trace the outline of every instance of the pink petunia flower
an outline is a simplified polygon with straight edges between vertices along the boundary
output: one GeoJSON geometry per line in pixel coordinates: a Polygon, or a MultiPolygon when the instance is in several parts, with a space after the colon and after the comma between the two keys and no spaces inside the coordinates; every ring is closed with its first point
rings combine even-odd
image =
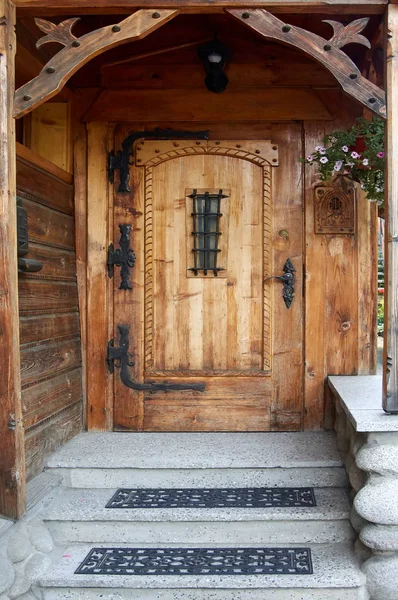
{"type": "Polygon", "coordinates": [[[334,166],[334,171],[340,171],[343,165],[343,161],[339,160],[338,162],[337,160],[334,166]]]}
{"type": "Polygon", "coordinates": [[[322,156],[320,159],[320,161],[322,164],[326,164],[328,162],[328,158],[326,156],[322,156]]]}
{"type": "Polygon", "coordinates": [[[381,151],[382,152],[378,152],[377,155],[378,158],[384,158],[385,154],[385,153],[381,151]]]}
{"type": "Polygon", "coordinates": [[[349,150],[348,146],[344,145],[345,146],[341,146],[343,147],[341,148],[343,152],[347,153],[349,150]]]}
{"type": "Polygon", "coordinates": [[[360,158],[360,153],[359,155],[356,151],[352,151],[354,152],[351,152],[351,156],[353,159],[357,159],[360,158]]]}
{"type": "Polygon", "coordinates": [[[369,164],[369,160],[370,159],[367,158],[363,159],[362,163],[364,166],[368,166],[369,164]]]}
{"type": "Polygon", "coordinates": [[[309,162],[313,162],[314,158],[313,155],[309,155],[307,158],[308,163],[309,162]]]}

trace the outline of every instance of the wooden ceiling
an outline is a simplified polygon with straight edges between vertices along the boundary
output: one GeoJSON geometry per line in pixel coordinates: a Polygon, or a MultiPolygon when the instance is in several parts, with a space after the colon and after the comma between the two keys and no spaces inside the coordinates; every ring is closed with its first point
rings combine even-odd
{"type": "MultiPolygon", "coordinates": [[[[232,58],[226,70],[232,88],[280,86],[336,87],[336,81],[326,70],[303,53],[276,43],[266,41],[224,13],[214,14],[180,15],[144,39],[115,48],[94,59],[78,71],[69,82],[69,87],[133,88],[165,89],[203,86],[203,71],[197,55],[197,48],[206,40],[212,39],[215,35],[232,50],[232,58]]],[[[17,30],[18,47],[17,58],[17,83],[18,87],[38,74],[42,67],[62,47],[57,44],[47,44],[38,50],[35,46],[36,41],[43,35],[37,27],[32,17],[23,17],[18,21],[17,30]]],[[[284,21],[314,32],[327,39],[333,34],[331,26],[321,21],[331,15],[284,15],[284,21]]],[[[75,25],[74,34],[79,36],[93,30],[122,20],[123,15],[86,15],[75,25]]],[[[351,45],[346,48],[347,53],[359,67],[363,68],[370,54],[363,46],[351,45]]],[[[372,16],[364,33],[371,41],[374,37],[380,22],[380,16],[372,16]]],[[[354,18],[351,14],[338,18],[342,23],[347,24],[354,18]]],[[[59,22],[74,15],[69,14],[51,20],[59,22]]]]}

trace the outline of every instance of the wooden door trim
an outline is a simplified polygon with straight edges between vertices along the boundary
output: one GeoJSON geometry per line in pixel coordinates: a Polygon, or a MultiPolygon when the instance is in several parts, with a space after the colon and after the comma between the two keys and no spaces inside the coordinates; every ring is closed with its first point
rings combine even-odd
{"type": "Polygon", "coordinates": [[[107,372],[106,357],[107,343],[112,336],[109,329],[113,330],[112,317],[112,286],[106,273],[107,255],[111,226],[109,217],[110,211],[110,198],[106,167],[108,152],[109,125],[102,123],[89,123],[88,129],[87,205],[87,323],[86,327],[87,345],[87,426],[88,430],[111,430],[113,425],[113,404],[112,379],[107,372]]]}

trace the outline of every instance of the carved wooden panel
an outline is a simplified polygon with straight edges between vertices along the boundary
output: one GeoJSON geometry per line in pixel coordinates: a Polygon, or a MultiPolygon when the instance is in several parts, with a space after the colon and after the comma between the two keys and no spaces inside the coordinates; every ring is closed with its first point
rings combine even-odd
{"type": "Polygon", "coordinates": [[[315,233],[320,234],[354,234],[356,231],[356,192],[353,184],[347,182],[345,188],[338,184],[331,186],[320,186],[315,189],[315,233]]]}
{"type": "Polygon", "coordinates": [[[189,156],[206,153],[215,155],[230,156],[247,160],[261,166],[268,164],[274,166],[279,166],[278,150],[278,146],[269,140],[199,140],[193,143],[188,140],[174,140],[158,142],[151,140],[139,140],[135,145],[134,149],[136,166],[154,166],[166,160],[182,156],[189,156]]]}
{"type": "MultiPolygon", "coordinates": [[[[226,377],[269,376],[271,372],[271,295],[272,291],[269,285],[262,286],[262,339],[261,346],[258,350],[262,357],[261,362],[256,367],[240,368],[233,368],[226,365],[222,368],[195,368],[165,369],[155,365],[155,333],[156,325],[154,316],[156,287],[154,279],[155,238],[153,228],[153,166],[180,156],[192,156],[191,152],[187,151],[187,147],[194,148],[194,155],[203,155],[210,154],[228,156],[234,156],[236,144],[227,143],[223,144],[223,152],[212,142],[184,142],[182,155],[180,149],[173,146],[173,142],[146,142],[143,146],[151,145],[152,152],[147,154],[148,161],[145,172],[145,373],[147,377],[159,376],[166,377],[192,377],[217,376],[226,377]],[[168,147],[164,153],[165,148],[169,143],[172,147],[169,152],[168,147]],[[161,150],[157,154],[154,150],[161,150]]],[[[260,155],[253,153],[245,152],[245,156],[248,161],[262,166],[262,231],[263,273],[264,279],[270,275],[271,257],[272,252],[271,241],[271,170],[268,162],[260,155]]],[[[277,148],[269,143],[270,148],[273,155],[277,154],[277,148]]],[[[265,142],[252,142],[253,148],[258,146],[265,142]]],[[[241,148],[238,158],[244,158],[241,148]]],[[[228,285],[234,285],[235,276],[228,285]]],[[[181,201],[186,202],[185,198],[181,201]]]]}

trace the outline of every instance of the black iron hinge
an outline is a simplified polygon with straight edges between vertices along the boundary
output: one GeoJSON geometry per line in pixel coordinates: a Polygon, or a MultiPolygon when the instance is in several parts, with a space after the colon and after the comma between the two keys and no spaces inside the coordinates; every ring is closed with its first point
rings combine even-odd
{"type": "Polygon", "coordinates": [[[121,267],[120,273],[121,281],[119,289],[126,290],[131,290],[132,288],[130,281],[130,268],[134,267],[136,260],[136,256],[134,251],[130,246],[130,234],[132,225],[128,224],[119,224],[121,235],[119,243],[121,248],[115,250],[113,242],[108,246],[107,267],[109,278],[112,278],[114,274],[114,266],[121,267]]]}
{"type": "Polygon", "coordinates": [[[109,372],[114,373],[115,366],[120,369],[120,376],[123,384],[132,389],[139,391],[148,391],[152,393],[159,391],[181,391],[190,390],[202,392],[206,389],[203,383],[186,384],[170,383],[166,381],[161,383],[156,383],[152,381],[147,381],[143,383],[138,383],[131,378],[129,367],[135,366],[132,359],[133,355],[129,351],[129,326],[125,325],[118,325],[120,336],[120,345],[116,348],[113,339],[108,342],[107,351],[107,356],[106,360],[109,372]]]}
{"type": "Polygon", "coordinates": [[[132,132],[122,143],[122,150],[116,153],[113,149],[108,156],[108,164],[107,169],[109,182],[113,185],[115,169],[120,171],[120,179],[118,189],[118,193],[127,193],[131,192],[129,185],[129,166],[132,165],[131,158],[133,154],[133,146],[136,141],[140,139],[168,140],[171,139],[198,139],[207,140],[209,137],[209,131],[198,131],[194,132],[188,131],[177,131],[169,129],[165,129],[155,128],[157,129],[146,131],[140,131],[132,132]]]}
{"type": "Polygon", "coordinates": [[[111,184],[115,183],[114,182],[114,174],[115,170],[120,170],[122,165],[122,151],[118,151],[116,155],[114,150],[111,150],[108,154],[108,163],[107,167],[108,179],[111,184]]]}

